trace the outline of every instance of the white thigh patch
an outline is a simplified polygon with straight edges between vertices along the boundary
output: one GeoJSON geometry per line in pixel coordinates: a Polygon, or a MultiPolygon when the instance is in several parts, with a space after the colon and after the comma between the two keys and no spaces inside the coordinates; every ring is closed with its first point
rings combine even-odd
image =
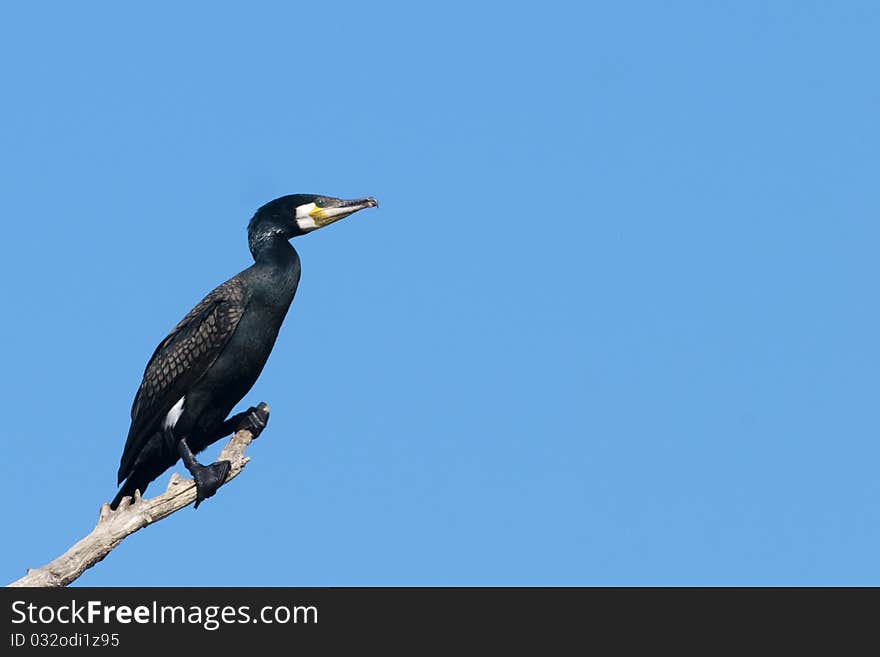
{"type": "Polygon", "coordinates": [[[163,426],[163,429],[172,428],[174,427],[182,414],[185,400],[185,395],[173,406],[166,416],[163,426]]]}

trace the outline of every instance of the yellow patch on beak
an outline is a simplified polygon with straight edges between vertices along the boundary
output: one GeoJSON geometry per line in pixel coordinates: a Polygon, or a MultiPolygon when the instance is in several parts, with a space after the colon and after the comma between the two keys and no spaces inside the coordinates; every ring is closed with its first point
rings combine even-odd
{"type": "Polygon", "coordinates": [[[309,212],[309,215],[315,222],[319,227],[325,225],[332,216],[327,208],[323,208],[316,206],[309,212]]]}
{"type": "Polygon", "coordinates": [[[309,216],[314,222],[317,228],[323,227],[346,217],[352,214],[360,208],[356,206],[338,206],[320,207],[316,206],[309,211],[309,216]]]}

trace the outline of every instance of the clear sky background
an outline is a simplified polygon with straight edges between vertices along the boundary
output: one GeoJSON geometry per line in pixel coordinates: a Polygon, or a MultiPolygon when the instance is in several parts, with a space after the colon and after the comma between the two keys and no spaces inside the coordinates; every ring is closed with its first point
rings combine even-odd
{"type": "MultiPolygon", "coordinates": [[[[256,207],[280,195],[298,192],[377,197],[382,206],[294,242],[303,260],[302,283],[267,368],[241,408],[265,399],[274,412],[244,474],[197,511],[185,510],[131,537],[76,583],[84,585],[466,585],[880,584],[880,446],[877,428],[880,314],[877,305],[880,175],[880,10],[876,2],[774,2],[402,3],[153,3],[135,8],[114,3],[33,3],[0,9],[0,204],[4,233],[0,263],[3,535],[0,568],[4,583],[51,559],[93,528],[100,503],[112,497],[132,399],[148,357],[169,329],[211,288],[250,264],[244,228],[256,207]]],[[[168,473],[149,492],[164,490],[168,473]]]]}

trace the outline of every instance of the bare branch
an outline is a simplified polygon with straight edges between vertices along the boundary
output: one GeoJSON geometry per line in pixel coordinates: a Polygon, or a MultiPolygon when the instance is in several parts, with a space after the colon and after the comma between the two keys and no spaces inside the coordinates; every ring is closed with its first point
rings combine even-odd
{"type": "MultiPolygon", "coordinates": [[[[195,482],[173,473],[165,492],[153,498],[142,499],[137,491],[134,498],[124,497],[116,510],[111,510],[109,504],[105,503],[101,506],[97,525],[90,533],[57,558],[41,568],[29,569],[27,575],[7,586],[14,587],[57,587],[66,586],[79,577],[87,569],[99,562],[128,536],[192,504],[196,498],[195,482]]],[[[236,432],[220,454],[219,460],[230,460],[231,466],[224,485],[237,476],[250,459],[244,456],[245,450],[255,438],[250,430],[243,429],[236,432]]]]}

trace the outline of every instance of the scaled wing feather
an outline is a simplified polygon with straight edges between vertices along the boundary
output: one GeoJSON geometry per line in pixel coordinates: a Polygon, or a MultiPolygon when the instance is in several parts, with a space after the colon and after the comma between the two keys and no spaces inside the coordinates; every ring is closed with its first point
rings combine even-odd
{"type": "Polygon", "coordinates": [[[208,371],[234,333],[245,309],[243,285],[234,277],[217,287],[192,309],[158,346],[146,367],[142,382],[135,397],[131,411],[132,422],[121,461],[118,475],[120,483],[129,475],[141,451],[154,432],[157,424],[192,386],[208,371]]]}

